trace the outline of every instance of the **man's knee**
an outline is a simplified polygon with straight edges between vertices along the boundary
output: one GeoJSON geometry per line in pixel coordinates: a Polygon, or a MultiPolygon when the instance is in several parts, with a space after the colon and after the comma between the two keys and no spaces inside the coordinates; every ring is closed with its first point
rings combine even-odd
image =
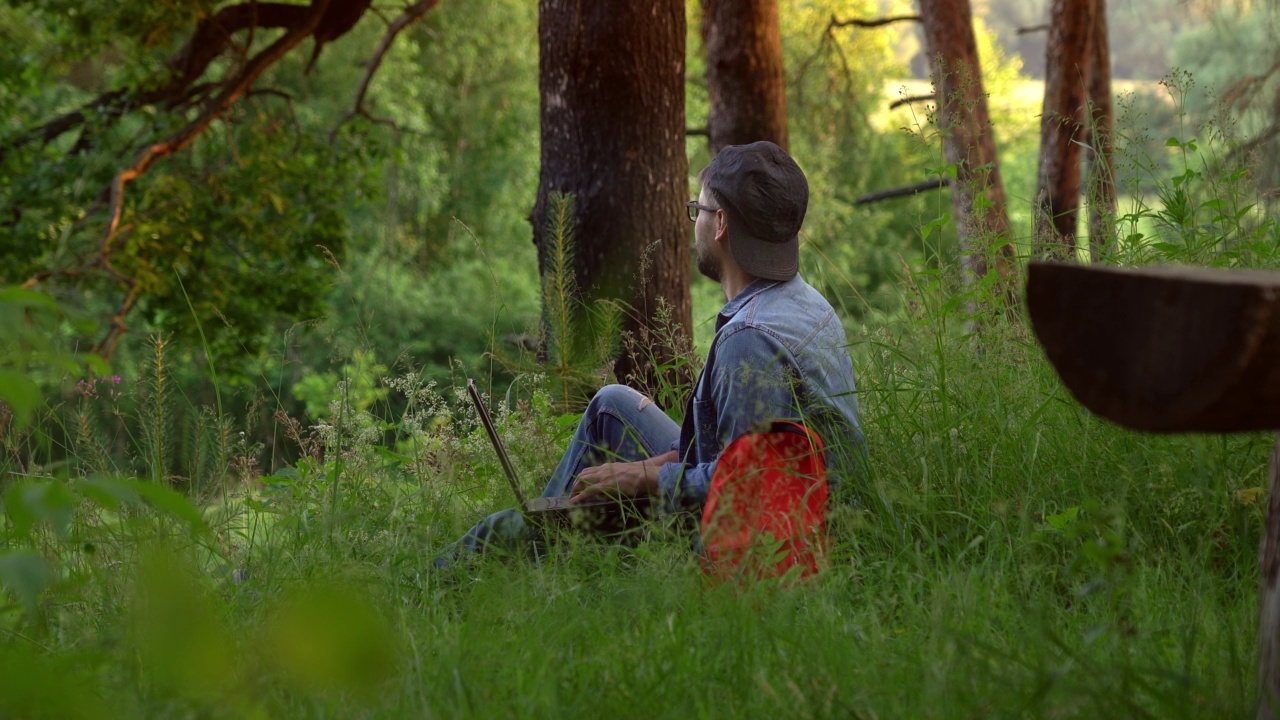
{"type": "Polygon", "coordinates": [[[648,404],[646,397],[637,391],[627,386],[619,384],[614,384],[603,387],[593,396],[588,410],[597,412],[607,409],[616,415],[638,411],[648,404]]]}

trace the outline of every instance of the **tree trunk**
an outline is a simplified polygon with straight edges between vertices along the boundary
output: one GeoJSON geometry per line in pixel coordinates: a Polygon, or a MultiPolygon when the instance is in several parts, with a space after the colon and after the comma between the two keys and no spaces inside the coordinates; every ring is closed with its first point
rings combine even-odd
{"type": "Polygon", "coordinates": [[[1117,209],[1113,151],[1114,117],[1111,66],[1106,8],[1106,0],[1094,0],[1093,28],[1088,76],[1088,91],[1091,114],[1091,122],[1088,131],[1091,135],[1088,154],[1089,239],[1091,260],[1100,263],[1115,248],[1115,220],[1117,209]]]}
{"type": "Polygon", "coordinates": [[[1036,201],[1036,254],[1064,259],[1075,256],[1077,219],[1081,190],[1082,143],[1086,132],[1085,100],[1095,0],[1052,0],[1049,39],[1046,60],[1045,94],[1041,119],[1041,144],[1036,201]]]}
{"type": "Polygon", "coordinates": [[[686,340],[692,324],[689,283],[690,227],[683,207],[688,198],[688,166],[685,149],[684,89],[686,26],[684,3],[680,0],[659,0],[649,3],[601,3],[582,0],[540,0],[541,173],[537,200],[531,218],[541,271],[546,263],[549,196],[556,192],[574,195],[575,277],[586,301],[601,298],[620,300],[631,308],[623,327],[641,343],[637,353],[654,352],[655,358],[623,356],[614,369],[623,382],[640,367],[648,380],[656,363],[669,360],[674,350],[651,333],[660,300],[667,303],[686,340]]]}
{"type": "Polygon", "coordinates": [[[1280,711],[1280,439],[1279,437],[1271,459],[1269,478],[1269,500],[1264,537],[1260,554],[1261,572],[1261,596],[1259,602],[1258,642],[1260,653],[1258,677],[1260,696],[1257,715],[1258,720],[1272,720],[1280,711]]]}
{"type": "Polygon", "coordinates": [[[920,0],[926,50],[930,58],[938,102],[938,122],[944,138],[944,152],[947,163],[955,167],[956,175],[951,187],[953,210],[958,230],[966,283],[971,283],[987,273],[989,250],[994,249],[994,264],[1001,277],[1008,276],[1013,249],[1008,240],[1008,220],[1006,202],[981,74],[969,0],[920,0]]]}
{"type": "Polygon", "coordinates": [[[707,64],[706,76],[710,100],[708,127],[712,156],[726,146],[769,140],[784,148],[788,147],[786,100],[777,0],[703,0],[702,34],[707,64]]]}

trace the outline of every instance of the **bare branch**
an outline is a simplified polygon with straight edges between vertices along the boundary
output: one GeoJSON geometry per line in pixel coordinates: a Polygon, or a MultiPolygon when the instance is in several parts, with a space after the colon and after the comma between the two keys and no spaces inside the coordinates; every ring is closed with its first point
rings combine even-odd
{"type": "Polygon", "coordinates": [[[365,109],[365,102],[371,82],[393,42],[400,32],[424,16],[432,9],[439,4],[440,0],[421,0],[406,8],[395,20],[390,23],[381,41],[371,57],[365,62],[366,70],[355,96],[352,109],[343,115],[330,133],[328,142],[333,143],[341,127],[347,122],[357,116],[371,117],[365,109]]]}
{"type": "Polygon", "coordinates": [[[828,32],[834,29],[846,27],[873,28],[900,22],[920,22],[922,18],[918,15],[899,15],[895,16],[889,16],[880,18],[839,20],[833,16],[828,27],[828,32]]]}
{"type": "Polygon", "coordinates": [[[403,126],[392,119],[384,117],[376,116],[366,110],[362,109],[358,114],[374,124],[387,126],[397,133],[421,136],[423,133],[403,126]]]}
{"type": "Polygon", "coordinates": [[[1243,77],[1222,93],[1221,100],[1222,104],[1229,107],[1234,106],[1243,111],[1248,109],[1257,95],[1257,91],[1278,72],[1280,72],[1280,61],[1278,61],[1265,72],[1260,75],[1254,75],[1243,77]]]}
{"type": "Polygon", "coordinates": [[[291,93],[275,88],[256,88],[246,92],[245,97],[267,96],[276,97],[285,100],[287,104],[291,105],[295,99],[291,93]]]}
{"type": "Polygon", "coordinates": [[[118,345],[119,341],[127,331],[126,319],[137,299],[137,281],[130,280],[127,284],[127,292],[116,312],[111,319],[109,329],[103,339],[93,346],[91,351],[106,360],[110,359],[118,345]]]}
{"type": "Polygon", "coordinates": [[[1241,156],[1246,156],[1258,147],[1276,138],[1280,133],[1280,122],[1270,126],[1251,139],[1236,146],[1227,153],[1226,160],[1230,161],[1238,158],[1241,156]]]}
{"type": "Polygon", "coordinates": [[[919,102],[936,101],[937,96],[934,94],[926,94],[928,95],[907,96],[894,101],[889,106],[890,110],[895,109],[902,106],[919,102]]]}
{"type": "Polygon", "coordinates": [[[950,180],[944,177],[919,183],[909,186],[874,192],[860,196],[854,201],[854,205],[863,205],[885,200],[915,195],[926,191],[935,190],[950,186],[950,180]]]}
{"type": "Polygon", "coordinates": [[[256,88],[246,92],[246,97],[266,96],[279,98],[284,101],[295,135],[295,144],[292,152],[296,153],[300,150],[303,140],[303,130],[295,110],[293,94],[274,88],[256,88]]]}
{"type": "Polygon", "coordinates": [[[1043,24],[1039,25],[1020,27],[1015,31],[1018,36],[1048,31],[1051,27],[1047,24],[1043,24]]]}
{"type": "Polygon", "coordinates": [[[686,136],[694,137],[695,136],[709,137],[709,127],[696,127],[694,128],[686,128],[686,136]]]}

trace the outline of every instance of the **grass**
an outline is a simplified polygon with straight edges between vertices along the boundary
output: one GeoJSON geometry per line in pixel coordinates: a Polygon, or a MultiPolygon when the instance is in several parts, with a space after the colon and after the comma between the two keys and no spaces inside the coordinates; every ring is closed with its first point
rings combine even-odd
{"type": "MultiPolygon", "coordinates": [[[[837,521],[839,539],[831,570],[807,587],[761,586],[741,593],[706,582],[682,535],[660,529],[631,548],[567,537],[541,562],[492,557],[459,574],[440,577],[429,566],[434,551],[482,513],[510,503],[504,485],[472,421],[460,413],[392,448],[380,447],[353,412],[344,437],[328,436],[327,461],[299,462],[291,472],[230,486],[190,524],[181,498],[124,498],[118,507],[97,499],[79,479],[8,484],[6,511],[25,505],[37,520],[26,535],[10,521],[5,527],[8,548],[31,547],[48,578],[25,602],[9,554],[0,574],[12,601],[0,615],[1,661],[15,672],[0,674],[0,714],[16,717],[756,717],[1220,717],[1249,715],[1254,705],[1254,634],[1262,473],[1270,445],[1269,437],[1153,437],[1122,431],[1088,415],[1064,392],[1020,321],[989,327],[981,338],[964,338],[933,314],[940,300],[920,277],[915,317],[852,337],[873,471],[837,521]],[[64,487],[63,505],[30,489],[64,487]]],[[[499,412],[526,478],[548,467],[563,439],[550,406],[535,399],[524,412],[499,412]]],[[[441,418],[444,396],[419,387],[421,407],[441,418]]]]}

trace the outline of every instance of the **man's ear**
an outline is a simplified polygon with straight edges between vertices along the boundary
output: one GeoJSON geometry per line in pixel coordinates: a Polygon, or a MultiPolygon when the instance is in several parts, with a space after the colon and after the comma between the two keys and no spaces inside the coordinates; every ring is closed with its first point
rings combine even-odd
{"type": "Polygon", "coordinates": [[[721,208],[716,211],[716,228],[714,236],[715,243],[727,243],[728,229],[729,222],[727,212],[721,208]]]}

